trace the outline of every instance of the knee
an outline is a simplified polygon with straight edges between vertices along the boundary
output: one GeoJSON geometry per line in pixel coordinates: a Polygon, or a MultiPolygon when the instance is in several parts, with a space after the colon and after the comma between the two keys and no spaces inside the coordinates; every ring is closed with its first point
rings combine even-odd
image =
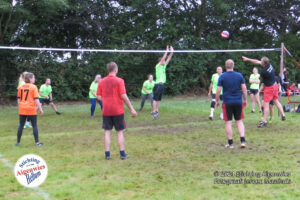
{"type": "Polygon", "coordinates": [[[216,104],[215,100],[212,100],[211,104],[211,108],[215,108],[215,104],[216,104]]]}

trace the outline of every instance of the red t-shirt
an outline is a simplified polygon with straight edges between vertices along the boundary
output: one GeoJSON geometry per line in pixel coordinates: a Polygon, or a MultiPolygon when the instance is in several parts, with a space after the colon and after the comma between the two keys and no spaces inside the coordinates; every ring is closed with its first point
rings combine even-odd
{"type": "Polygon", "coordinates": [[[124,105],[123,100],[121,97],[122,94],[126,94],[125,83],[124,85],[124,80],[115,76],[109,75],[108,76],[104,78],[99,82],[97,90],[97,96],[101,96],[102,97],[103,107],[103,111],[102,115],[105,116],[115,116],[124,114],[124,105]]]}

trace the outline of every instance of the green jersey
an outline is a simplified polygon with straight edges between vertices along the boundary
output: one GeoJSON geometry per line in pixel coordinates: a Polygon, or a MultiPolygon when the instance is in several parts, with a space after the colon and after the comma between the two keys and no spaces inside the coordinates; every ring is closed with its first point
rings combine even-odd
{"type": "MultiPolygon", "coordinates": [[[[216,94],[217,89],[218,85],[217,87],[218,81],[218,80],[220,76],[218,73],[214,73],[216,74],[213,74],[211,79],[212,85],[212,94],[216,94]]],[[[222,95],[222,89],[220,94],[222,95]]]]}
{"type": "MultiPolygon", "coordinates": [[[[250,76],[250,80],[253,81],[258,81],[260,77],[260,74],[251,74],[250,76]]],[[[250,88],[251,89],[257,89],[258,90],[259,89],[259,85],[261,84],[258,83],[251,83],[250,88]]]]}
{"type": "MultiPolygon", "coordinates": [[[[46,84],[42,84],[44,85],[41,85],[40,90],[39,90],[42,94],[43,95],[48,97],[51,92],[52,92],[52,88],[51,85],[49,85],[47,86],[46,84]]],[[[39,94],[39,98],[44,99],[46,98],[44,97],[40,95],[39,94]]]]}
{"type": "MultiPolygon", "coordinates": [[[[150,93],[154,92],[153,91],[153,90],[155,83],[154,81],[150,82],[151,81],[147,80],[143,83],[143,87],[150,93]]],[[[148,94],[142,89],[141,92],[144,94],[148,94]]]]}
{"type": "Polygon", "coordinates": [[[156,68],[156,83],[166,83],[166,65],[163,65],[157,64],[155,68],[156,68]]]}
{"type": "Polygon", "coordinates": [[[93,81],[90,86],[89,97],[90,98],[96,98],[96,97],[91,91],[91,90],[96,94],[97,93],[98,83],[98,82],[93,81]]]}

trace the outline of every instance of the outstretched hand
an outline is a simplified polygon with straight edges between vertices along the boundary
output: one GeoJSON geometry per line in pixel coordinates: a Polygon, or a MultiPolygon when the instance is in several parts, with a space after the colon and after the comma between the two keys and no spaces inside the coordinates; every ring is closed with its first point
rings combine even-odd
{"type": "Polygon", "coordinates": [[[248,58],[244,56],[242,56],[243,61],[248,61],[248,58]]]}
{"type": "Polygon", "coordinates": [[[171,45],[170,47],[170,51],[173,52],[174,50],[174,49],[171,45]]]}

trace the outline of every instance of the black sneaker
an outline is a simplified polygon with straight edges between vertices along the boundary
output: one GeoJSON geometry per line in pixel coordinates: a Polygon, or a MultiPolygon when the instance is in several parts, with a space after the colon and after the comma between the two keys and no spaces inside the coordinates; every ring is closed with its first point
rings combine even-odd
{"type": "Polygon", "coordinates": [[[20,143],[17,142],[15,145],[16,146],[20,146],[20,143]]]}
{"type": "Polygon", "coordinates": [[[267,122],[261,121],[259,125],[257,126],[258,128],[262,128],[267,126],[267,122]]]}
{"type": "Polygon", "coordinates": [[[43,146],[43,143],[38,142],[37,144],[36,142],[36,146],[43,146]]]}
{"type": "Polygon", "coordinates": [[[253,111],[252,109],[251,113],[255,113],[254,109],[253,111]]]}
{"type": "Polygon", "coordinates": [[[213,120],[213,116],[209,116],[209,120],[213,120]]]}
{"type": "Polygon", "coordinates": [[[57,111],[56,113],[57,115],[61,115],[61,113],[57,111]]]}
{"type": "Polygon", "coordinates": [[[286,116],[282,116],[281,120],[282,118],[282,121],[285,121],[286,120],[286,116]]]}
{"type": "Polygon", "coordinates": [[[262,113],[262,110],[260,110],[259,113],[262,113]]]}
{"type": "Polygon", "coordinates": [[[141,112],[144,110],[141,108],[138,110],[141,112]]]}
{"type": "Polygon", "coordinates": [[[105,160],[110,160],[110,156],[105,156],[105,160]]]}
{"type": "Polygon", "coordinates": [[[121,161],[122,160],[129,159],[130,157],[130,156],[126,154],[125,156],[120,156],[121,161]]]}

